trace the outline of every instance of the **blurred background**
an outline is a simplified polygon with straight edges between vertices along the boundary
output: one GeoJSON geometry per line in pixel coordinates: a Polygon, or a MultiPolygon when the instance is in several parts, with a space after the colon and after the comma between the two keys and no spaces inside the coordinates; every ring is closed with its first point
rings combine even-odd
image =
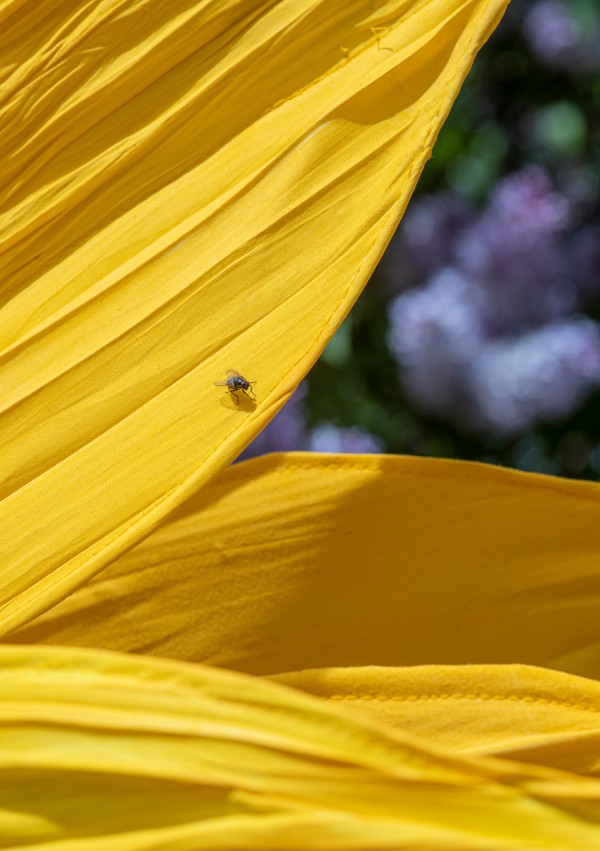
{"type": "Polygon", "coordinates": [[[296,394],[244,454],[244,458],[275,451],[384,452],[479,460],[537,472],[594,479],[600,475],[600,2],[591,0],[513,0],[502,23],[477,60],[444,127],[399,228],[377,270],[350,315],[296,394]]]}

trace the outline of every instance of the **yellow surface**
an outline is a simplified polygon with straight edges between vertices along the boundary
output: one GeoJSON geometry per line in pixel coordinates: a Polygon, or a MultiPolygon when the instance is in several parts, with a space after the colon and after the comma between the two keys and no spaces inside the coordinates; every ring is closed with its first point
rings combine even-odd
{"type": "Polygon", "coordinates": [[[441,125],[478,50],[503,11],[506,0],[379,0],[286,0],[278,3],[253,0],[105,0],[96,4],[78,0],[10,0],[0,5],[0,185],[3,191],[0,212],[0,469],[1,631],[16,627],[60,598],[147,534],[163,517],[236,456],[277,411],[318,356],[360,292],[396,226],[441,125]],[[256,383],[257,404],[236,404],[213,385],[232,367],[256,383]]]}
{"type": "Polygon", "coordinates": [[[586,775],[600,776],[600,670],[595,649],[600,641],[598,610],[600,489],[597,485],[519,473],[478,464],[378,456],[319,456],[297,453],[261,458],[229,469],[186,504],[159,530],[38,620],[7,637],[5,641],[89,646],[174,657],[266,676],[329,701],[336,711],[358,715],[458,754],[496,756],[586,775]]]}
{"type": "Polygon", "coordinates": [[[156,532],[40,619],[7,638],[11,641],[80,644],[187,659],[257,674],[274,674],[312,668],[446,664],[517,663],[548,666],[600,678],[598,601],[600,596],[600,486],[593,484],[528,474],[472,463],[387,456],[331,456],[297,453],[271,456],[233,466],[201,491],[156,532]]]}
{"type": "Polygon", "coordinates": [[[454,849],[600,849],[600,782],[571,774],[493,760],[469,760],[445,754],[398,733],[354,719],[309,696],[259,679],[178,663],[95,651],[0,647],[0,843],[4,848],[41,847],[53,851],[195,849],[454,849]]]}
{"type": "Polygon", "coordinates": [[[452,666],[436,665],[401,668],[368,667],[306,671],[276,676],[275,680],[326,699],[351,712],[420,737],[430,744],[467,755],[484,754],[600,777],[600,682],[546,669],[519,665],[474,665],[452,666]]]}
{"type": "Polygon", "coordinates": [[[0,847],[54,851],[248,849],[600,849],[599,487],[467,464],[384,457],[277,456],[220,472],[288,398],[350,308],[388,242],[471,61],[506,6],[499,0],[0,0],[0,632],[6,643],[0,649],[0,847]],[[257,405],[242,397],[239,405],[214,385],[230,368],[256,382],[257,405]],[[50,642],[131,651],[130,657],[95,649],[43,647],[50,642]],[[218,672],[189,661],[237,669],[218,672]],[[171,519],[141,543],[174,508],[171,519]]]}

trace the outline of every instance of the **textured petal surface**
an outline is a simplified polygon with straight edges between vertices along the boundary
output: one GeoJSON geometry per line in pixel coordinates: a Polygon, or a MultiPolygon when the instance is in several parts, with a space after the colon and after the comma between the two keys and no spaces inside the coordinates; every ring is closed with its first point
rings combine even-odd
{"type": "Polygon", "coordinates": [[[600,570],[596,540],[600,508],[600,492],[596,485],[521,474],[476,464],[386,457],[311,456],[299,454],[258,459],[229,469],[181,509],[171,521],[50,612],[6,639],[10,641],[88,645],[173,656],[266,675],[456,752],[499,755],[585,774],[600,775],[600,685],[594,680],[530,666],[534,663],[600,676],[595,648],[600,638],[597,611],[600,570]]]}
{"type": "Polygon", "coordinates": [[[9,0],[0,4],[0,186],[3,194],[0,209],[0,547],[3,553],[0,618],[3,631],[29,620],[149,532],[159,520],[239,452],[287,399],[348,311],[393,232],[443,120],[476,53],[502,13],[506,0],[192,0],[9,0]],[[212,385],[231,367],[257,382],[258,405],[245,398],[239,405],[212,385]]]}
{"type": "Polygon", "coordinates": [[[573,849],[600,848],[600,785],[599,781],[502,761],[451,757],[378,725],[367,724],[309,696],[253,678],[178,663],[90,651],[27,647],[0,649],[0,844],[5,848],[41,847],[55,851],[110,849],[306,849],[497,849],[524,848],[573,849]]]}
{"type": "Polygon", "coordinates": [[[324,667],[391,666],[443,664],[514,663],[548,666],[600,678],[598,603],[600,596],[600,488],[594,484],[520,473],[474,463],[382,456],[331,456],[297,453],[254,460],[231,467],[182,507],[163,527],[45,615],[7,638],[11,641],[78,644],[188,659],[257,674],[272,674],[324,667]]]}
{"type": "Polygon", "coordinates": [[[374,719],[403,731],[418,735],[429,743],[460,753],[493,755],[600,777],[600,685],[597,681],[546,669],[517,665],[481,665],[447,666],[440,665],[402,668],[368,667],[306,671],[276,676],[275,680],[332,701],[358,715],[374,719]]]}

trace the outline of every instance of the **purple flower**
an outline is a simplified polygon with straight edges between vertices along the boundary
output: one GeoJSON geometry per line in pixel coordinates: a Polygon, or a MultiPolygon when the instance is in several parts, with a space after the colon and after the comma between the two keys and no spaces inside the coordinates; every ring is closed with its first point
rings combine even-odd
{"type": "Polygon", "coordinates": [[[388,345],[402,367],[402,377],[409,394],[425,409],[432,413],[445,414],[465,397],[464,373],[478,355],[482,342],[482,329],[477,302],[478,296],[467,281],[456,270],[445,269],[432,278],[426,287],[411,291],[396,298],[389,307],[390,330],[388,336],[388,345]]]}
{"type": "Polygon", "coordinates": [[[523,33],[534,53],[544,62],[552,66],[565,68],[571,71],[576,70],[592,72],[600,68],[600,27],[592,23],[584,28],[576,16],[576,8],[575,4],[553,0],[540,0],[534,3],[523,19],[523,33]]]}
{"type": "Polygon", "coordinates": [[[569,224],[570,218],[569,201],[562,195],[554,191],[548,173],[536,165],[531,165],[499,182],[490,199],[487,215],[505,226],[512,237],[518,239],[540,232],[556,233],[562,230],[569,224]]]}
{"type": "Polygon", "coordinates": [[[449,265],[454,257],[457,238],[471,221],[473,213],[472,208],[462,197],[449,192],[445,192],[438,195],[426,196],[408,210],[403,223],[402,234],[404,243],[410,253],[409,258],[417,263],[423,273],[430,273],[442,266],[449,265]]]}
{"type": "Polygon", "coordinates": [[[383,444],[377,437],[358,427],[341,428],[329,423],[323,423],[315,428],[311,433],[308,443],[308,447],[311,451],[318,452],[357,454],[379,453],[383,451],[383,444]]]}
{"type": "Polygon", "coordinates": [[[306,393],[306,386],[301,384],[281,410],[265,428],[246,449],[238,460],[246,460],[256,456],[274,452],[302,450],[306,448],[307,433],[303,413],[303,404],[306,393]]]}
{"type": "Polygon", "coordinates": [[[324,423],[318,426],[309,433],[306,427],[303,410],[303,406],[307,387],[302,383],[283,408],[244,452],[238,460],[243,460],[273,452],[310,450],[320,452],[353,453],[371,453],[382,452],[384,447],[378,438],[358,427],[340,428],[330,423],[324,423]]]}
{"type": "MultiPolygon", "coordinates": [[[[458,230],[451,265],[432,272],[421,287],[402,293],[390,303],[388,344],[398,363],[408,394],[426,411],[453,421],[458,426],[503,438],[513,438],[537,422],[566,417],[600,382],[600,336],[597,324],[574,315],[582,303],[591,302],[594,293],[600,294],[594,237],[575,239],[567,233],[571,217],[569,201],[554,190],[547,174],[538,167],[528,167],[498,183],[481,215],[458,230]]],[[[426,246],[430,237],[428,223],[421,244],[426,246]]],[[[412,246],[417,246],[420,240],[412,233],[412,246]]]]}
{"type": "Polygon", "coordinates": [[[567,273],[565,254],[560,239],[570,220],[569,202],[565,197],[553,191],[548,175],[540,168],[531,166],[505,179],[498,184],[481,216],[465,232],[456,249],[457,265],[480,293],[481,317],[489,335],[494,336],[513,333],[518,330],[528,330],[566,315],[576,307],[576,293],[567,273]]]}
{"type": "Polygon", "coordinates": [[[525,16],[523,24],[523,32],[534,52],[542,59],[550,63],[557,61],[570,49],[579,44],[582,38],[581,28],[567,5],[559,0],[541,0],[535,3],[525,16]]]}
{"type": "Polygon", "coordinates": [[[430,274],[453,261],[458,236],[471,221],[473,214],[471,205],[462,197],[450,192],[443,192],[422,197],[410,205],[399,228],[387,249],[377,270],[376,281],[384,285],[384,290],[389,294],[395,294],[408,289],[430,274]]]}
{"type": "Polygon", "coordinates": [[[600,384],[600,332],[597,325],[588,319],[571,319],[539,329],[512,340],[496,342],[487,347],[473,364],[470,376],[476,423],[485,431],[504,438],[510,438],[524,432],[539,420],[550,421],[564,418],[581,402],[592,389],[600,384]]]}

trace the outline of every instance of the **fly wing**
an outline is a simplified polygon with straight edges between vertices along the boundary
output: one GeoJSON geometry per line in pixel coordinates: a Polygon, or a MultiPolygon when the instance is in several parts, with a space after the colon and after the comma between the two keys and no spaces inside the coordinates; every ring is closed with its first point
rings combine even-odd
{"type": "Polygon", "coordinates": [[[227,370],[226,374],[228,378],[242,378],[241,374],[235,370],[227,370]]]}
{"type": "Polygon", "coordinates": [[[227,386],[227,379],[222,379],[215,382],[214,381],[214,386],[227,386]]]}

